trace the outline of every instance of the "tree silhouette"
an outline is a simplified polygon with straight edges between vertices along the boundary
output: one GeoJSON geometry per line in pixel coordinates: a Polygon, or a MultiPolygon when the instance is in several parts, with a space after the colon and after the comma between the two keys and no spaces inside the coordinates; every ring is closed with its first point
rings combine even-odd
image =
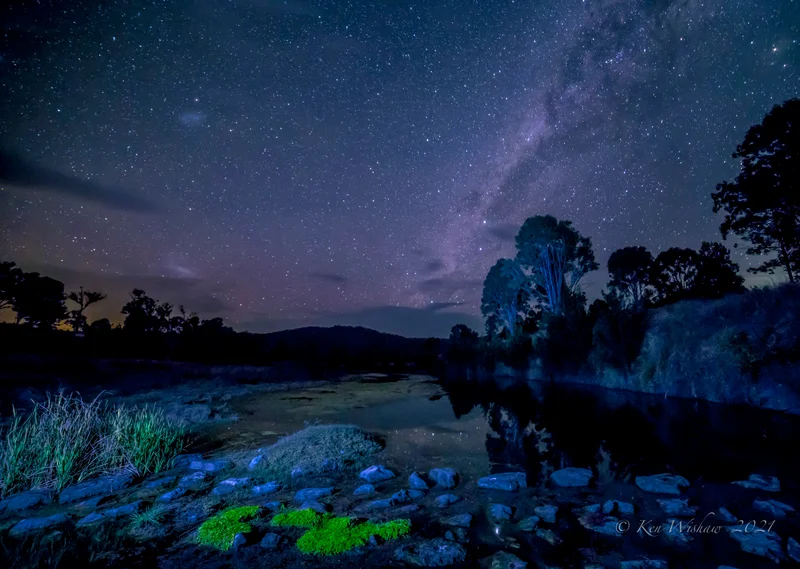
{"type": "Polygon", "coordinates": [[[106,298],[105,294],[101,292],[91,291],[85,291],[81,286],[79,291],[72,291],[67,295],[67,299],[78,305],[78,309],[73,310],[69,312],[69,321],[72,327],[75,332],[83,332],[86,326],[86,318],[84,314],[85,309],[92,304],[96,303],[106,298]]]}
{"type": "Polygon", "coordinates": [[[17,323],[23,322],[36,328],[50,329],[65,318],[66,314],[64,287],[63,283],[49,277],[44,277],[33,271],[32,273],[24,273],[22,279],[16,288],[13,301],[13,308],[17,315],[17,323]]]}
{"type": "Polygon", "coordinates": [[[713,195],[715,213],[723,209],[727,214],[720,228],[724,239],[731,233],[749,241],[748,255],[776,255],[757,267],[748,269],[750,272],[774,274],[776,268],[784,268],[790,282],[796,282],[800,268],[800,99],[791,99],[781,105],[777,105],[766,115],[761,124],[752,126],[732,157],[742,159],[741,171],[732,183],[726,181],[718,184],[713,195]]]}
{"type": "Polygon", "coordinates": [[[632,246],[619,249],[613,252],[608,261],[607,265],[610,278],[608,285],[609,289],[617,295],[631,308],[636,311],[641,311],[652,297],[653,291],[651,285],[651,279],[654,260],[652,254],[643,247],[632,246]]]}
{"type": "Polygon", "coordinates": [[[156,300],[146,295],[145,291],[135,288],[131,293],[129,302],[124,305],[121,312],[126,315],[124,323],[124,329],[130,332],[139,333],[157,333],[169,331],[172,308],[168,303],[159,304],[156,300]]]}
{"type": "Polygon", "coordinates": [[[487,334],[491,335],[504,331],[511,337],[515,336],[519,317],[526,309],[529,297],[526,283],[527,279],[516,262],[510,259],[500,259],[490,270],[484,282],[481,303],[481,313],[487,320],[487,334]]]}
{"type": "Polygon", "coordinates": [[[692,249],[673,247],[659,254],[656,258],[653,265],[652,282],[657,291],[660,304],[667,304],[689,298],[693,295],[700,266],[700,261],[698,253],[692,249]]]}
{"type": "Polygon", "coordinates": [[[702,298],[720,298],[728,294],[741,293],[745,290],[743,277],[738,274],[739,266],[730,259],[730,251],[721,243],[713,242],[703,242],[699,251],[700,265],[694,296],[702,298]]]}
{"type": "Polygon", "coordinates": [[[13,306],[14,300],[14,296],[23,279],[23,273],[21,269],[17,267],[15,263],[11,262],[0,262],[0,310],[13,306]]]}
{"type": "Polygon", "coordinates": [[[578,291],[578,285],[582,277],[588,272],[598,268],[592,249],[591,240],[574,229],[570,221],[559,221],[552,215],[530,217],[525,221],[516,237],[517,255],[516,259],[530,277],[532,297],[541,309],[556,314],[562,314],[565,309],[565,297],[578,291]]]}

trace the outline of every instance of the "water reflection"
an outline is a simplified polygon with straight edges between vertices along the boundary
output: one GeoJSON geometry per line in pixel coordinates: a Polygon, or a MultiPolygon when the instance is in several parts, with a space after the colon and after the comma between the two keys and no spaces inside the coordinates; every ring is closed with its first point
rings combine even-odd
{"type": "Polygon", "coordinates": [[[456,418],[462,417],[480,407],[493,432],[486,437],[486,449],[495,471],[524,467],[533,480],[565,466],[594,466],[622,477],[668,471],[678,472],[690,479],[723,482],[745,478],[753,472],[780,477],[787,491],[796,492],[800,465],[790,454],[800,436],[800,420],[794,416],[742,406],[729,406],[656,397],[640,394],[551,383],[520,384],[495,381],[450,381],[443,383],[456,418]]]}

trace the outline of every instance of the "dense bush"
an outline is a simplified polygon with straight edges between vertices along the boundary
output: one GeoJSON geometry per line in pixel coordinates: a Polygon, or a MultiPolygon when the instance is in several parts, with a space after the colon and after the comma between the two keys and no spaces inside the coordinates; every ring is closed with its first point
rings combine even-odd
{"type": "Polygon", "coordinates": [[[15,410],[9,425],[0,432],[0,496],[32,488],[45,488],[58,491],[69,485],[106,472],[122,469],[141,475],[169,468],[174,457],[182,451],[184,446],[183,427],[166,418],[160,411],[150,408],[109,407],[98,399],[85,403],[78,395],[49,395],[44,402],[34,404],[31,410],[24,414],[15,410]]]}

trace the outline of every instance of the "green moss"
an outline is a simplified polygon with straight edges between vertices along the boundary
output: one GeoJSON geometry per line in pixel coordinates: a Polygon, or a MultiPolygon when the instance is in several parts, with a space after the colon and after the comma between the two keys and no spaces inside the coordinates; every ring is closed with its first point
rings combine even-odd
{"type": "MultiPolygon", "coordinates": [[[[319,555],[337,555],[355,548],[365,545],[374,534],[386,540],[395,539],[408,534],[411,526],[409,520],[395,520],[381,524],[377,524],[368,521],[362,522],[355,522],[351,518],[323,516],[314,512],[316,516],[313,521],[314,525],[297,541],[297,546],[303,553],[319,555]]],[[[296,515],[293,520],[296,526],[303,527],[310,527],[299,523],[312,524],[310,516],[301,517],[296,515]]],[[[285,517],[276,525],[290,525],[286,522],[291,518],[285,517]]],[[[302,512],[292,512],[297,515],[302,512]]],[[[282,514],[283,517],[291,514],[282,514]]]]}
{"type": "Polygon", "coordinates": [[[317,527],[322,524],[323,521],[331,517],[326,514],[321,514],[311,509],[297,510],[278,514],[272,519],[271,524],[276,526],[308,528],[309,529],[317,527]]]}
{"type": "Polygon", "coordinates": [[[243,506],[229,509],[219,513],[202,524],[199,529],[198,536],[199,543],[211,546],[221,550],[229,550],[237,533],[248,533],[253,528],[242,520],[254,517],[258,512],[259,506],[243,506]]]}

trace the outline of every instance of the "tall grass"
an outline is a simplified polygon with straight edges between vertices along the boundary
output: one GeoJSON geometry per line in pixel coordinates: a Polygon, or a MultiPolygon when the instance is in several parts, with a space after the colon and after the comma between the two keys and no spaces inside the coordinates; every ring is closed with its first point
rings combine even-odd
{"type": "Polygon", "coordinates": [[[137,475],[160,471],[169,467],[173,458],[184,449],[184,430],[182,426],[166,418],[161,411],[151,408],[111,407],[97,398],[86,402],[78,394],[60,394],[54,395],[48,394],[44,402],[34,404],[30,411],[24,415],[15,409],[9,424],[0,434],[0,496],[32,488],[43,488],[58,491],[67,486],[106,472],[125,469],[137,475]]]}

